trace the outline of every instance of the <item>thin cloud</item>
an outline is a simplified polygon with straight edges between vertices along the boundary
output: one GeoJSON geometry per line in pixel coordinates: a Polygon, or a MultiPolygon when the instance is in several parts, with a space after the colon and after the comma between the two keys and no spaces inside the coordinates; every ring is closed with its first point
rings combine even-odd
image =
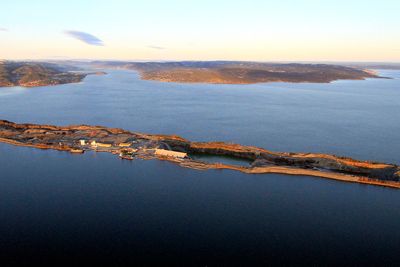
{"type": "Polygon", "coordinates": [[[1,27],[0,26],[0,31],[5,31],[3,32],[8,31],[8,29],[1,27]]]}
{"type": "Polygon", "coordinates": [[[146,47],[153,49],[161,50],[166,49],[165,47],[150,45],[149,45],[146,47]]]}
{"type": "Polygon", "coordinates": [[[104,46],[104,44],[102,40],[91,34],[84,32],[78,31],[74,31],[68,30],[70,31],[64,31],[65,34],[71,37],[79,40],[87,44],[97,46],[104,46]]]}

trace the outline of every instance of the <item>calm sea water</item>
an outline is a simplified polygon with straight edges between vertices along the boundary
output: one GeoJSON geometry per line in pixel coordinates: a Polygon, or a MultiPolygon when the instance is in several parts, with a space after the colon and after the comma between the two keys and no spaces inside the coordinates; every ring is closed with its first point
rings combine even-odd
{"type": "MultiPolygon", "coordinates": [[[[398,223],[400,216],[400,193],[394,189],[332,181],[319,178],[276,175],[248,175],[231,171],[199,171],[181,168],[168,162],[148,161],[121,161],[111,155],[91,153],[80,155],[0,145],[0,260],[30,263],[31,257],[44,262],[59,258],[61,263],[76,261],[128,264],[138,262],[208,266],[292,263],[315,264],[394,264],[400,262],[400,230],[398,223]]],[[[31,89],[15,88],[0,88],[0,118],[18,122],[57,124],[95,124],[151,133],[177,134],[192,140],[218,140],[259,146],[278,151],[305,151],[322,152],[400,164],[398,134],[400,130],[400,71],[382,71],[383,75],[396,78],[391,80],[373,79],[365,81],[340,81],[329,84],[288,84],[226,85],[182,84],[141,81],[133,71],[109,71],[107,76],[90,76],[81,83],[31,89]]]]}

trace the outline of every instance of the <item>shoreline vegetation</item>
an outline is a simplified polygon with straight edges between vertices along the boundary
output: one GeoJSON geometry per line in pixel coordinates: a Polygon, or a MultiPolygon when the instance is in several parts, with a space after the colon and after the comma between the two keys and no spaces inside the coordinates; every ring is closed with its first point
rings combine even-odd
{"type": "Polygon", "coordinates": [[[65,151],[72,153],[83,153],[87,151],[107,152],[117,155],[122,159],[130,160],[141,159],[157,159],[176,163],[180,166],[199,170],[216,169],[228,169],[250,174],[266,174],[271,173],[320,177],[347,182],[375,185],[396,188],[400,188],[400,167],[393,164],[380,163],[368,161],[361,161],[349,158],[326,154],[307,153],[274,152],[261,148],[221,142],[192,142],[181,137],[173,135],[157,135],[132,132],[117,128],[83,125],[59,126],[31,124],[19,124],[0,119],[0,142],[18,146],[65,151]],[[249,161],[249,165],[245,166],[198,160],[193,159],[190,155],[201,155],[199,154],[235,158],[249,161]]]}

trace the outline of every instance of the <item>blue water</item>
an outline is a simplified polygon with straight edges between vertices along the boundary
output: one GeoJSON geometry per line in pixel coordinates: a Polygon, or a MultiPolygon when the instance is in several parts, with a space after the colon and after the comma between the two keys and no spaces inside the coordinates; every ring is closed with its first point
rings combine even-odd
{"type": "MultiPolygon", "coordinates": [[[[319,178],[278,175],[248,175],[231,171],[199,171],[181,168],[168,162],[148,161],[122,161],[111,155],[90,153],[79,155],[17,147],[0,144],[0,256],[2,260],[29,263],[32,257],[45,262],[55,258],[61,262],[80,261],[127,264],[142,261],[150,263],[161,260],[164,264],[209,266],[293,263],[314,264],[394,264],[400,261],[400,230],[398,226],[400,215],[400,193],[393,189],[332,181],[319,178]]],[[[383,71],[382,75],[396,78],[391,80],[373,79],[365,81],[340,81],[329,84],[292,84],[222,85],[182,84],[141,81],[133,71],[109,71],[107,76],[90,76],[81,83],[31,89],[17,88],[0,88],[0,118],[18,122],[57,124],[95,124],[151,133],[177,134],[192,140],[218,140],[259,146],[278,151],[308,151],[328,153],[400,164],[398,134],[400,130],[400,71],[383,71]]]]}

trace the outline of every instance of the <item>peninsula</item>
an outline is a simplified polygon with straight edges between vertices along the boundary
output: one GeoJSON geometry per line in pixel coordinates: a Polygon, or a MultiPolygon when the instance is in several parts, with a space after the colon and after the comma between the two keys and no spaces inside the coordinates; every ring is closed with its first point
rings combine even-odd
{"type": "Polygon", "coordinates": [[[131,62],[109,61],[95,61],[91,63],[95,66],[106,68],[119,68],[135,70],[139,72],[142,79],[166,82],[191,83],[233,84],[248,84],[272,82],[283,82],[300,83],[304,82],[315,83],[328,83],[337,80],[362,80],[368,78],[382,78],[375,73],[366,69],[353,67],[329,64],[268,63],[251,62],[241,61],[191,61],[169,62],[131,62]]]}
{"type": "Polygon", "coordinates": [[[19,124],[0,119],[0,142],[19,146],[66,151],[73,153],[83,153],[87,151],[93,151],[113,153],[126,160],[143,159],[157,159],[173,162],[183,167],[198,169],[229,169],[252,174],[274,173],[313,176],[343,181],[391,187],[400,189],[400,167],[396,165],[366,161],[360,161],[349,158],[326,154],[275,152],[261,148],[221,142],[192,142],[181,137],[172,135],[157,135],[132,132],[122,129],[83,125],[61,126],[30,124],[19,124]],[[220,157],[228,157],[245,160],[249,162],[248,166],[244,166],[196,160],[196,155],[208,155],[220,157]]]}
{"type": "Polygon", "coordinates": [[[71,66],[62,66],[55,64],[43,62],[26,62],[4,61],[0,61],[0,87],[6,87],[17,86],[30,87],[55,85],[80,82],[89,74],[105,74],[103,73],[88,73],[74,72],[70,71],[71,66]]]}

